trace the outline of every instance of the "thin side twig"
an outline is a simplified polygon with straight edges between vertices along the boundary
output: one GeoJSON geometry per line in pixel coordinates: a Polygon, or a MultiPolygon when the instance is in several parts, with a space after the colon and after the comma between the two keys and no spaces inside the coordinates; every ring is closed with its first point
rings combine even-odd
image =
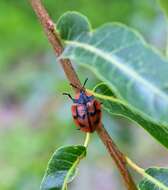
{"type": "MultiPolygon", "coordinates": [[[[133,180],[127,168],[126,163],[125,156],[122,154],[114,143],[109,135],[102,125],[101,127],[97,128],[97,132],[100,138],[105,145],[116,164],[121,174],[128,190],[137,190],[137,189],[133,180]]],[[[53,48],[56,55],[57,56],[58,56],[62,53],[63,49],[63,47],[60,39],[55,29],[55,25],[50,17],[48,13],[42,4],[41,0],[29,0],[30,3],[40,22],[49,41],[53,48]]],[[[81,86],[81,84],[77,75],[70,61],[71,60],[63,59],[59,61],[64,71],[69,82],[77,86],[81,86]]],[[[78,92],[78,89],[74,88],[74,92],[78,92]]]]}

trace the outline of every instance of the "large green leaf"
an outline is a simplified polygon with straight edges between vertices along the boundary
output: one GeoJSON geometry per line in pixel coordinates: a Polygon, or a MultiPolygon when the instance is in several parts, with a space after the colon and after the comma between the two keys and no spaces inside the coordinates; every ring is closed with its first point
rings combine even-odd
{"type": "Polygon", "coordinates": [[[115,95],[127,104],[129,108],[136,110],[143,116],[148,117],[155,122],[163,124],[168,124],[168,76],[167,78],[168,70],[168,61],[165,59],[145,42],[142,37],[133,30],[123,25],[114,23],[104,25],[101,27],[93,31],[88,30],[90,25],[86,18],[78,13],[68,12],[59,19],[57,26],[58,30],[65,43],[65,50],[60,58],[69,58],[74,62],[84,67],[89,69],[103,81],[105,81],[110,88],[114,91],[115,95]],[[70,25],[66,23],[71,23],[70,25]]]}
{"type": "Polygon", "coordinates": [[[59,149],[55,151],[53,155],[48,164],[48,166],[41,184],[41,190],[66,190],[67,184],[68,183],[75,177],[76,172],[76,168],[79,162],[86,154],[86,148],[83,146],[79,146],[81,145],[77,146],[71,146],[59,148],[59,149]]]}
{"type": "Polygon", "coordinates": [[[145,171],[145,172],[154,178],[155,179],[151,181],[150,178],[144,178],[139,184],[139,189],[142,190],[168,190],[168,169],[164,168],[150,168],[145,171]]]}
{"type": "Polygon", "coordinates": [[[103,108],[108,112],[111,114],[119,116],[123,116],[126,118],[130,119],[130,120],[135,122],[146,130],[155,138],[166,147],[168,148],[168,128],[165,126],[155,123],[148,118],[144,117],[146,116],[142,117],[141,115],[137,110],[131,109],[122,101],[116,98],[114,94],[112,92],[105,84],[101,83],[94,88],[94,91],[91,91],[91,92],[95,97],[100,99],[100,100],[103,104],[103,108]]]}

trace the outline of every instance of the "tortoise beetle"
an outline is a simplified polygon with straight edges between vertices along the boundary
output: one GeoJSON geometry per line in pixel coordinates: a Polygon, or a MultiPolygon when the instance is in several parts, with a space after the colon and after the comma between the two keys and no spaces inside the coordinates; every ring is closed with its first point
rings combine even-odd
{"type": "Polygon", "coordinates": [[[67,95],[73,102],[73,105],[71,106],[71,110],[74,122],[78,127],[78,129],[82,131],[91,133],[95,131],[98,126],[100,126],[101,122],[101,116],[102,118],[101,109],[101,103],[97,100],[95,99],[93,95],[85,91],[85,85],[88,79],[86,79],[82,87],[78,87],[72,84],[71,85],[76,88],[80,88],[80,92],[76,94],[75,98],[71,98],[73,97],[71,95],[67,93],[63,93],[63,95],[67,95]]]}

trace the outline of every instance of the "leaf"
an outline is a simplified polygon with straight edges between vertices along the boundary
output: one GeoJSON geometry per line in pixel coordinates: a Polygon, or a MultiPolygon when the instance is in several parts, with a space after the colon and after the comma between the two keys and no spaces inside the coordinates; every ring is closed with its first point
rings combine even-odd
{"type": "Polygon", "coordinates": [[[62,147],[55,151],[48,164],[48,166],[42,181],[41,186],[41,190],[66,190],[67,183],[71,182],[74,178],[76,174],[76,167],[81,159],[86,156],[86,148],[83,146],[77,145],[79,146],[72,146],[62,147]]]}
{"type": "Polygon", "coordinates": [[[88,21],[86,24],[86,17],[79,14],[70,12],[65,14],[59,21],[57,25],[58,30],[61,36],[64,34],[65,50],[60,58],[68,58],[74,62],[90,70],[103,81],[106,82],[110,89],[114,92],[116,96],[124,102],[131,108],[136,109],[141,115],[149,118],[154,121],[165,125],[168,124],[168,76],[167,78],[168,70],[168,61],[146,43],[140,35],[132,29],[120,24],[114,23],[104,25],[93,31],[89,31],[90,25],[88,21]],[[65,25],[68,21],[72,25],[65,25]],[[62,31],[66,30],[66,34],[62,31]],[[82,27],[82,30],[78,29],[82,27]]]}
{"type": "Polygon", "coordinates": [[[123,116],[128,119],[135,122],[140,126],[141,126],[146,130],[156,139],[162,144],[166,147],[168,148],[168,128],[165,126],[155,123],[148,118],[147,119],[144,115],[142,118],[141,113],[140,113],[133,109],[130,109],[129,106],[122,101],[116,98],[114,94],[104,83],[101,83],[95,87],[94,90],[95,91],[90,91],[94,96],[100,99],[100,100],[103,104],[103,108],[109,113],[113,115],[119,116],[123,116]]]}
{"type": "Polygon", "coordinates": [[[62,39],[67,40],[75,39],[77,35],[78,35],[83,32],[89,32],[91,28],[91,27],[88,21],[87,17],[86,17],[82,15],[80,21],[79,18],[79,14],[76,12],[68,12],[68,14],[63,14],[58,20],[57,28],[58,30],[61,26],[61,31],[60,36],[62,39]],[[80,22],[80,27],[78,27],[78,22],[80,22]]]}
{"type": "Polygon", "coordinates": [[[146,178],[143,179],[139,184],[139,189],[142,190],[168,190],[168,169],[166,168],[150,168],[145,171],[145,172],[154,178],[154,181],[153,182],[150,180],[146,178]]]}

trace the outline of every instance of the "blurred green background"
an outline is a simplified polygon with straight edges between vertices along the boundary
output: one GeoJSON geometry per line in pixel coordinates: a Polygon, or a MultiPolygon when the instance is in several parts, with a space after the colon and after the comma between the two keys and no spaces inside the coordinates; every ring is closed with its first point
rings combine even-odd
{"type": "MultiPolygon", "coordinates": [[[[57,64],[55,56],[48,42],[36,17],[27,1],[23,0],[1,0],[0,3],[0,190],[36,190],[38,189],[48,161],[55,149],[62,145],[77,144],[83,143],[84,139],[84,134],[76,130],[71,118],[70,107],[71,103],[67,98],[62,96],[62,92],[68,92],[72,93],[64,74],[59,64],[57,64]]],[[[116,21],[124,23],[137,29],[149,43],[154,45],[164,53],[166,42],[166,20],[156,0],[94,0],[90,1],[86,0],[45,0],[44,3],[55,23],[59,16],[66,11],[75,10],[85,14],[91,21],[93,28],[97,27],[106,22],[116,21]]],[[[166,149],[161,146],[149,135],[144,130],[125,120],[120,118],[113,118],[104,112],[103,118],[106,128],[119,146],[123,152],[127,153],[130,157],[142,166],[147,167],[152,165],[163,166],[167,166],[168,162],[167,158],[168,154],[166,149]]],[[[120,177],[114,164],[98,138],[94,133],[89,148],[87,158],[81,162],[78,177],[70,184],[69,189],[78,190],[87,190],[85,189],[99,190],[124,189],[122,185],[120,177]]],[[[82,81],[87,77],[90,78],[87,87],[92,88],[99,81],[89,72],[77,66],[77,71],[82,81]]]]}

